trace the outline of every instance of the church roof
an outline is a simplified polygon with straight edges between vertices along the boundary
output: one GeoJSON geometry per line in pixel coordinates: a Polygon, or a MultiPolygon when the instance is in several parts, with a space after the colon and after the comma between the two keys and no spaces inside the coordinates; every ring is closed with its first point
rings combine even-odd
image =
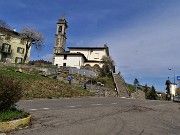
{"type": "Polygon", "coordinates": [[[105,49],[108,56],[109,56],[109,49],[105,44],[104,47],[66,47],[69,49],[80,49],[78,50],[85,49],[89,50],[92,49],[92,50],[99,49],[105,49]]]}
{"type": "Polygon", "coordinates": [[[67,47],[70,49],[105,49],[105,47],[67,47]]]}
{"type": "Polygon", "coordinates": [[[58,19],[58,23],[56,24],[65,24],[66,26],[67,27],[68,27],[67,22],[64,16],[63,15],[61,19],[58,19]]]}

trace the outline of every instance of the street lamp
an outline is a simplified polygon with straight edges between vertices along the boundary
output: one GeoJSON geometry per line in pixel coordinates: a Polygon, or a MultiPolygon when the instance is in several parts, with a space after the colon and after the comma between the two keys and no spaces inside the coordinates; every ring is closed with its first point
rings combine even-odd
{"type": "Polygon", "coordinates": [[[175,70],[171,68],[168,68],[168,70],[172,70],[174,73],[174,86],[175,84],[175,70]]]}

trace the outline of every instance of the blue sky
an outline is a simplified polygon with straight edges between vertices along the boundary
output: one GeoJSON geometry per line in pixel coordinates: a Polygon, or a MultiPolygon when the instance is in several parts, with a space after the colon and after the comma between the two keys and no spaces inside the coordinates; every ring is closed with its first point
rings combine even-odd
{"type": "Polygon", "coordinates": [[[28,26],[36,29],[43,34],[45,38],[44,43],[45,46],[42,51],[37,51],[33,48],[31,54],[31,59],[40,59],[51,60],[55,36],[56,25],[57,21],[62,15],[64,13],[69,26],[67,32],[67,42],[66,47],[73,46],[86,46],[99,47],[107,43],[110,49],[110,54],[116,63],[116,70],[121,72],[127,82],[132,84],[135,77],[139,79],[140,84],[154,85],[157,90],[165,91],[165,82],[169,76],[173,83],[173,71],[169,71],[168,67],[174,68],[176,75],[180,75],[180,65],[179,61],[180,41],[180,0],[53,0],[33,0],[29,1],[25,0],[0,0],[0,19],[4,20],[13,28],[15,28],[19,33],[23,27],[28,26]]]}

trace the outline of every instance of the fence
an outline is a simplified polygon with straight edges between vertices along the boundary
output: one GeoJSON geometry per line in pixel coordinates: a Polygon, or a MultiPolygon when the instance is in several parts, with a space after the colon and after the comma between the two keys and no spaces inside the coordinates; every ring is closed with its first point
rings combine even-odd
{"type": "Polygon", "coordinates": [[[78,69],[74,67],[70,67],[69,69],[69,73],[72,74],[79,74],[83,75],[87,77],[95,77],[98,75],[94,72],[89,70],[83,69],[78,69]]]}

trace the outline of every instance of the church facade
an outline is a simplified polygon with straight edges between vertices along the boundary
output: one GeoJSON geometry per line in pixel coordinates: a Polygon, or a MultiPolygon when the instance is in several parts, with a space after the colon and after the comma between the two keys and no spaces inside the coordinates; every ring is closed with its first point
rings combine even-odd
{"type": "Polygon", "coordinates": [[[67,51],[65,50],[66,38],[67,22],[63,16],[62,19],[59,19],[57,25],[56,33],[55,36],[56,36],[55,40],[53,56],[53,65],[61,66],[74,67],[79,68],[83,66],[86,66],[87,64],[91,66],[98,65],[101,67],[102,67],[102,65],[101,60],[103,56],[109,56],[109,49],[106,44],[102,47],[68,47],[69,50],[67,51]]]}

